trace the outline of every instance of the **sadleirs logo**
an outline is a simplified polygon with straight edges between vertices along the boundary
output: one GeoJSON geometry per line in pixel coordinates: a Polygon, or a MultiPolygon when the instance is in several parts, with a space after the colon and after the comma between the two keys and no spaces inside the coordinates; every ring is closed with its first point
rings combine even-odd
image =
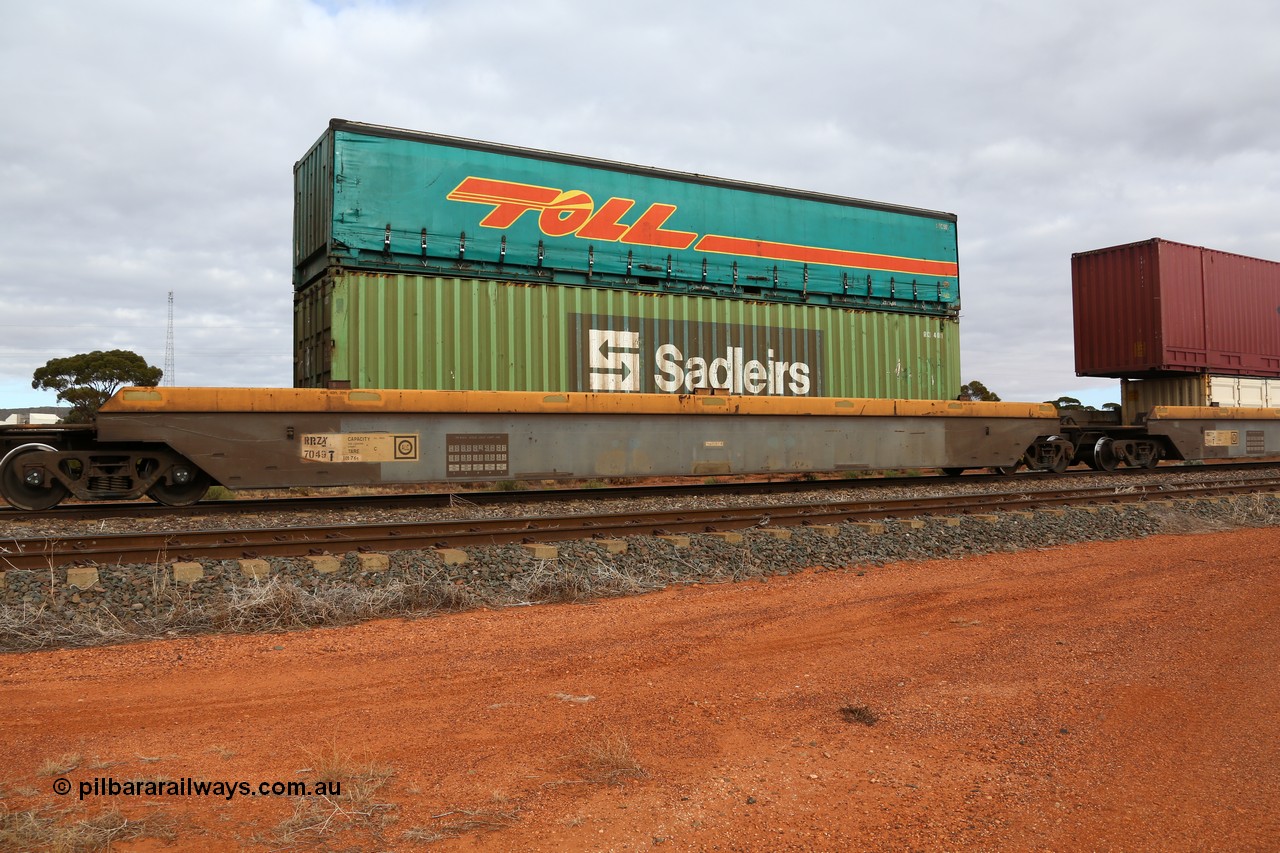
{"type": "Polygon", "coordinates": [[[588,332],[589,366],[589,386],[591,391],[630,392],[640,391],[640,336],[638,332],[593,329],[588,332]]]}
{"type": "Polygon", "coordinates": [[[747,326],[706,322],[681,323],[647,318],[571,314],[568,341],[578,363],[576,391],[691,394],[703,390],[722,390],[733,394],[759,396],[822,396],[821,332],[810,329],[747,326]]]}

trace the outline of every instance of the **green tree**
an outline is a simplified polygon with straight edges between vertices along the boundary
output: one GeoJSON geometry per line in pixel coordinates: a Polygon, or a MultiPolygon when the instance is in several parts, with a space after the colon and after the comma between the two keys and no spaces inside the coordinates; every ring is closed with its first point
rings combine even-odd
{"type": "Polygon", "coordinates": [[[1097,411],[1096,407],[1084,405],[1079,399],[1068,396],[1061,396],[1055,400],[1045,401],[1060,410],[1073,411],[1097,411]]]}
{"type": "Polygon", "coordinates": [[[976,380],[972,380],[962,385],[958,399],[969,401],[999,401],[1002,399],[998,395],[986,388],[984,384],[976,380]]]}
{"type": "Polygon", "coordinates": [[[157,386],[163,375],[162,369],[151,366],[138,354],[125,350],[99,351],[52,359],[33,373],[32,388],[56,391],[58,399],[71,404],[74,408],[67,421],[84,422],[91,420],[97,411],[121,386],[157,386]]]}

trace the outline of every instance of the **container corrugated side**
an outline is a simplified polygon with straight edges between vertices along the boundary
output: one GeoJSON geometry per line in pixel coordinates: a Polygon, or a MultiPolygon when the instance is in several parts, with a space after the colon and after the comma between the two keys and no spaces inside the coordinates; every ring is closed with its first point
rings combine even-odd
{"type": "Polygon", "coordinates": [[[296,386],[464,390],[592,391],[688,393],[711,387],[747,394],[935,399],[954,399],[960,385],[958,322],[954,320],[916,315],[567,286],[332,270],[325,278],[295,296],[296,386]]]}
{"type": "Polygon", "coordinates": [[[1280,379],[1236,376],[1213,376],[1205,374],[1189,374],[1154,379],[1128,380],[1121,381],[1122,407],[1125,423],[1139,423],[1154,406],[1248,408],[1280,408],[1280,379]]]}
{"type": "Polygon", "coordinates": [[[327,268],[327,255],[330,245],[333,202],[333,135],[326,132],[294,167],[294,215],[293,260],[295,289],[312,280],[327,268]]]}
{"type": "Polygon", "coordinates": [[[1137,424],[1142,422],[1154,406],[1209,406],[1209,377],[1202,375],[1183,375],[1172,377],[1134,380],[1128,379],[1121,380],[1121,404],[1123,421],[1127,424],[1137,424]]]}
{"type": "Polygon", "coordinates": [[[1072,255],[1073,307],[1077,374],[1137,378],[1155,378],[1163,374],[1192,373],[1280,376],[1280,263],[1157,239],[1072,255]]]}
{"type": "Polygon", "coordinates": [[[1210,373],[1258,376],[1280,376],[1280,263],[1206,249],[1202,253],[1203,288],[1210,373]]]}

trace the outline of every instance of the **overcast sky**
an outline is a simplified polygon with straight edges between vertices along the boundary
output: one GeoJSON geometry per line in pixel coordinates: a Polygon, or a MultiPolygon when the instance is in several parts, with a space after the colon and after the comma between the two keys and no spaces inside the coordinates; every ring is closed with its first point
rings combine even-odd
{"type": "Polygon", "coordinates": [[[292,383],[291,289],[292,169],[333,116],[953,212],[959,216],[963,377],[981,380],[1007,400],[1046,400],[1066,393],[1096,404],[1118,399],[1118,383],[1074,376],[1069,261],[1072,252],[1158,237],[1280,260],[1280,4],[1273,2],[959,0],[615,3],[571,0],[388,2],[43,0],[5,3],[0,19],[0,290],[0,408],[54,403],[54,394],[30,389],[31,373],[48,359],[96,349],[131,348],[159,367],[164,363],[167,293],[174,291],[175,381],[183,385],[287,386],[292,383]]]}

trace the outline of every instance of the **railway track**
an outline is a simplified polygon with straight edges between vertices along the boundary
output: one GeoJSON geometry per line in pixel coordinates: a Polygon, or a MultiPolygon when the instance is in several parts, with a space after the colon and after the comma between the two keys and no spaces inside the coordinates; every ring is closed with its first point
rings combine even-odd
{"type": "Polygon", "coordinates": [[[1060,489],[1018,494],[958,494],[890,500],[810,503],[633,512],[582,513],[514,518],[493,518],[416,522],[408,521],[257,529],[177,531],[0,539],[0,569],[47,569],[76,564],[150,564],[179,560],[289,557],[357,551],[388,551],[561,541],[574,539],[726,531],[760,527],[785,527],[932,515],[952,515],[1086,504],[1111,505],[1140,501],[1156,496],[1162,499],[1230,495],[1280,488],[1280,474],[1241,483],[1145,484],[1118,490],[1113,486],[1060,489]]]}
{"type": "MultiPolygon", "coordinates": [[[[438,508],[462,505],[494,505],[584,501],[606,501],[643,498],[761,494],[782,494],[865,485],[891,487],[914,485],[939,477],[876,477],[861,479],[828,479],[710,483],[700,481],[666,485],[495,490],[428,493],[255,498],[200,502],[191,506],[171,507],[147,501],[89,504],[66,504],[44,511],[24,511],[0,507],[0,522],[43,519],[90,520],[124,517],[176,517],[225,514],[250,514],[266,512],[321,511],[359,509],[389,510],[411,508],[438,508]]],[[[995,474],[976,474],[969,477],[997,479],[995,474]]],[[[1053,475],[1027,473],[1019,476],[1040,477],[1053,475]]]]}
{"type": "Polygon", "coordinates": [[[889,488],[920,485],[932,481],[952,483],[1052,481],[1101,476],[1121,478],[1147,476],[1160,472],[1198,470],[1280,471],[1280,465],[1273,463],[1227,463],[1209,467],[1165,466],[1154,470],[1124,468],[1105,473],[1089,470],[1074,470],[1059,474],[1020,472],[1013,481],[999,474],[971,473],[960,478],[936,476],[880,477],[717,483],[693,482],[679,484],[588,488],[554,488],[530,490],[496,490],[431,493],[254,498],[200,502],[191,506],[173,507],[146,501],[86,504],[66,504],[44,511],[20,511],[0,504],[0,530],[5,523],[52,519],[76,521],[129,517],[179,517],[362,509],[385,510],[450,507],[460,505],[498,505],[585,501],[608,501],[658,497],[784,494],[859,486],[889,488]]]}

